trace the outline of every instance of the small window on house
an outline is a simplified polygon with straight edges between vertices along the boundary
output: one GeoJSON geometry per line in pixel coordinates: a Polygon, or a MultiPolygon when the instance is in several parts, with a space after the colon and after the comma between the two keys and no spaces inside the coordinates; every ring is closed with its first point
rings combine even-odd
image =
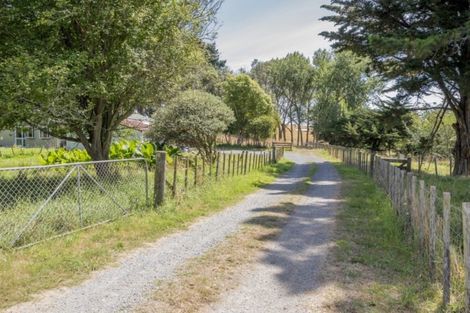
{"type": "Polygon", "coordinates": [[[24,127],[17,127],[16,130],[16,138],[20,138],[24,139],[29,138],[34,138],[34,129],[31,127],[28,126],[24,127]]]}
{"type": "Polygon", "coordinates": [[[51,138],[50,134],[46,131],[40,130],[39,133],[40,138],[42,139],[46,139],[51,138]]]}

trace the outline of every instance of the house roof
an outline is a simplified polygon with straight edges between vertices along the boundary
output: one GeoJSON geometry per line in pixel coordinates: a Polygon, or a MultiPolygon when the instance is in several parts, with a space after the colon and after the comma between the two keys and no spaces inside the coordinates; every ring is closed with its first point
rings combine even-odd
{"type": "Polygon", "coordinates": [[[146,132],[150,130],[151,120],[150,118],[137,113],[134,113],[124,120],[121,123],[122,126],[136,130],[142,132],[146,132]]]}

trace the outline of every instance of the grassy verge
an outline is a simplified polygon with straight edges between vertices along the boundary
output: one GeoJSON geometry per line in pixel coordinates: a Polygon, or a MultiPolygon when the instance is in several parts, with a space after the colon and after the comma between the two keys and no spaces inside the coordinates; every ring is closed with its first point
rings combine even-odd
{"type": "Polygon", "coordinates": [[[39,155],[48,149],[32,148],[22,148],[12,147],[10,148],[0,148],[0,168],[9,167],[20,167],[24,166],[39,165],[40,161],[39,155]]]}
{"type": "Polygon", "coordinates": [[[356,169],[331,160],[343,179],[343,193],[344,203],[337,216],[336,248],[328,270],[327,279],[337,281],[345,296],[335,300],[331,305],[336,312],[438,312],[440,304],[440,292],[437,284],[431,284],[425,269],[425,265],[414,249],[414,243],[404,234],[401,222],[395,214],[390,202],[385,195],[368,176],[356,169]]]}
{"type": "Polygon", "coordinates": [[[276,176],[292,167],[292,162],[282,161],[275,165],[266,167],[263,171],[255,171],[245,176],[239,176],[225,179],[216,183],[208,183],[203,187],[188,192],[185,198],[167,202],[160,209],[158,213],[152,211],[142,212],[126,218],[119,219],[113,223],[81,232],[62,238],[45,242],[27,249],[8,252],[0,252],[0,308],[4,308],[19,302],[30,299],[31,295],[39,291],[60,286],[71,285],[88,277],[90,273],[116,260],[124,252],[152,241],[187,226],[197,218],[216,212],[235,202],[258,187],[273,181],[276,176]]]}

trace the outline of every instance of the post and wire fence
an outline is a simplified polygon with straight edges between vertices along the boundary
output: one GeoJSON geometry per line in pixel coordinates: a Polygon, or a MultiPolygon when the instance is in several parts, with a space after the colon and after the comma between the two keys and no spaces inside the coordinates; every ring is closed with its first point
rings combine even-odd
{"type": "Polygon", "coordinates": [[[409,158],[405,159],[383,157],[371,151],[317,143],[312,148],[326,150],[329,155],[348,165],[356,167],[371,176],[376,183],[382,188],[389,197],[396,213],[403,223],[403,229],[406,233],[416,244],[417,249],[426,265],[426,271],[431,281],[440,284],[442,288],[442,303],[444,309],[451,304],[455,307],[459,307],[466,312],[470,312],[470,203],[455,204],[452,200],[452,190],[442,190],[441,186],[428,185],[426,181],[411,171],[411,163],[409,158]]]}
{"type": "Polygon", "coordinates": [[[0,168],[0,249],[9,249],[29,246],[39,242],[112,221],[123,216],[154,208],[158,209],[167,198],[184,197],[186,191],[210,182],[233,176],[246,174],[276,162],[283,156],[285,150],[274,148],[269,151],[240,151],[229,153],[218,152],[207,160],[196,155],[168,157],[165,152],[157,152],[155,164],[151,164],[144,158],[38,166],[7,168],[0,168]]]}

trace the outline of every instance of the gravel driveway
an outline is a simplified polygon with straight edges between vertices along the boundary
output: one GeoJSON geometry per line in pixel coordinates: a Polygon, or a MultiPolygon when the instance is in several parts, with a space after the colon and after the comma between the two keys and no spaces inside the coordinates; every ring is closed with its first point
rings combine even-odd
{"type": "Polygon", "coordinates": [[[334,167],[318,158],[314,158],[318,166],[312,183],[305,194],[301,195],[299,199],[295,204],[295,211],[277,239],[268,243],[260,259],[248,270],[242,274],[241,283],[237,288],[221,296],[221,301],[207,308],[202,312],[239,313],[247,312],[266,313],[275,313],[279,312],[298,313],[312,312],[312,304],[320,301],[315,294],[317,289],[321,287],[324,282],[319,278],[326,257],[333,244],[331,239],[334,226],[334,217],[340,194],[340,179],[334,167]]]}
{"type": "MultiPolygon", "coordinates": [[[[226,236],[236,232],[242,223],[256,214],[255,210],[275,205],[281,202],[283,198],[296,189],[296,184],[302,181],[308,172],[309,165],[314,161],[321,161],[308,154],[300,153],[286,153],[286,157],[297,163],[293,169],[273,183],[246,197],[242,201],[218,214],[202,219],[184,231],[168,236],[134,251],[119,261],[116,266],[98,271],[88,280],[76,286],[48,291],[37,296],[35,300],[12,307],[5,312],[46,312],[50,313],[83,312],[129,312],[150,295],[155,286],[155,281],[169,278],[189,259],[203,254],[223,240],[226,236]]],[[[334,168],[325,163],[321,163],[315,177],[316,183],[310,189],[276,244],[270,248],[265,257],[244,284],[213,310],[219,312],[269,312],[261,308],[270,301],[281,301],[277,297],[288,297],[278,305],[290,305],[297,296],[314,287],[314,279],[317,269],[315,263],[321,261],[328,243],[332,214],[331,206],[338,190],[338,178],[334,168]]],[[[279,312],[277,304],[270,312],[279,312]]]]}

